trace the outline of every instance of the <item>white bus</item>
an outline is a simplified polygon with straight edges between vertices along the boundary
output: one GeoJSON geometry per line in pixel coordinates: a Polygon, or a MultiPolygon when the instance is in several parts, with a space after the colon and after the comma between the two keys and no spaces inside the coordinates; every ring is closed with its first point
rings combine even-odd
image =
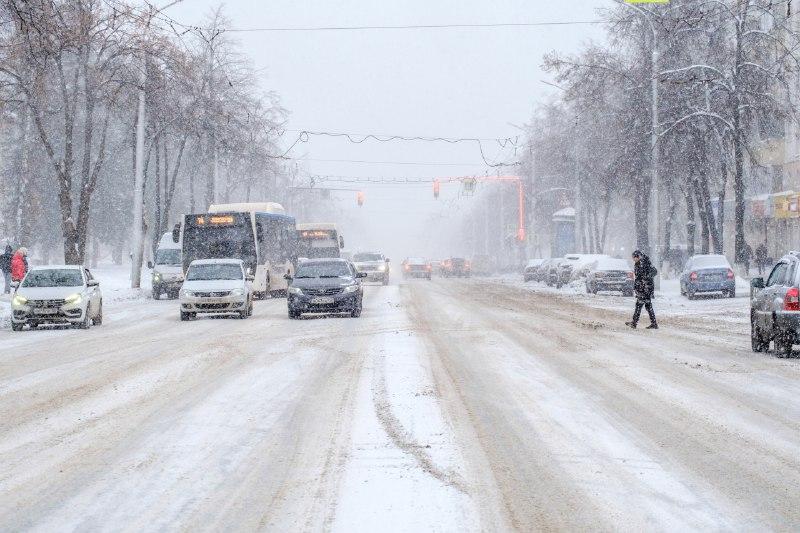
{"type": "Polygon", "coordinates": [[[253,289],[256,296],[260,298],[285,294],[287,288],[286,273],[293,275],[296,258],[296,234],[295,219],[287,214],[279,203],[266,202],[262,203],[240,203],[210,205],[208,213],[185,215],[183,223],[173,231],[173,241],[182,243],[182,260],[184,273],[194,259],[234,258],[242,260],[247,271],[254,276],[253,289]]]}
{"type": "Polygon", "coordinates": [[[333,223],[303,223],[297,225],[298,242],[297,255],[300,258],[312,259],[319,258],[340,258],[340,251],[344,246],[344,240],[338,232],[336,225],[333,223]]]}

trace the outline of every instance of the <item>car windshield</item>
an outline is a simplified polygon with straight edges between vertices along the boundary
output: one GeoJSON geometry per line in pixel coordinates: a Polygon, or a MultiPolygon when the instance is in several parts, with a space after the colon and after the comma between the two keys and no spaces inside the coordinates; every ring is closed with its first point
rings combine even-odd
{"type": "Polygon", "coordinates": [[[340,261],[330,262],[311,262],[303,263],[298,267],[295,278],[326,278],[349,277],[352,275],[347,263],[340,261]]]}
{"type": "Polygon", "coordinates": [[[383,255],[375,253],[360,253],[354,255],[353,262],[357,262],[383,261],[383,255]]]}
{"type": "Polygon", "coordinates": [[[51,269],[31,270],[23,280],[22,287],[75,287],[83,285],[83,278],[79,269],[51,269]]]}
{"type": "Polygon", "coordinates": [[[155,256],[155,264],[160,265],[172,265],[176,266],[181,264],[181,249],[157,249],[155,256]]]}
{"type": "Polygon", "coordinates": [[[223,263],[219,264],[197,264],[191,265],[188,271],[186,279],[189,281],[206,280],[241,280],[243,277],[241,266],[237,264],[229,263],[223,263]]]}
{"type": "Polygon", "coordinates": [[[692,268],[729,268],[730,266],[726,257],[721,255],[704,255],[700,256],[696,256],[691,260],[692,268]]]}
{"type": "Polygon", "coordinates": [[[424,258],[421,258],[417,257],[415,258],[411,258],[407,259],[407,263],[410,264],[425,264],[426,262],[424,258]]]}

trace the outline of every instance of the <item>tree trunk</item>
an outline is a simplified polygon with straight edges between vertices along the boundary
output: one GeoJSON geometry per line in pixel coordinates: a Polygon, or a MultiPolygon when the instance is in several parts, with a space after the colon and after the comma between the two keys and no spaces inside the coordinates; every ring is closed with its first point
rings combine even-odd
{"type": "Polygon", "coordinates": [[[696,227],[695,212],[692,191],[690,185],[686,187],[685,195],[687,218],[687,254],[690,258],[695,252],[695,239],[696,227]]]}
{"type": "Polygon", "coordinates": [[[636,178],[634,196],[635,226],[637,248],[648,255],[650,250],[649,239],[649,205],[650,187],[649,178],[640,170],[636,178]]]}

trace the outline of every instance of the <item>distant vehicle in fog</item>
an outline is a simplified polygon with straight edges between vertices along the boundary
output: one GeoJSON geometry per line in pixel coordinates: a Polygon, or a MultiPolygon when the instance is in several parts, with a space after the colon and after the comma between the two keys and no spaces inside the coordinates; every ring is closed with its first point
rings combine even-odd
{"type": "Polygon", "coordinates": [[[301,258],[311,259],[320,258],[341,258],[341,250],[344,246],[344,239],[338,232],[336,225],[333,223],[303,223],[297,225],[297,256],[301,258]]]}
{"type": "Polygon", "coordinates": [[[469,277],[471,274],[471,267],[470,262],[463,258],[455,257],[445,260],[444,264],[443,273],[444,277],[469,277]]]}
{"type": "Polygon", "coordinates": [[[725,256],[720,254],[699,254],[691,257],[687,262],[680,277],[680,292],[691,300],[699,293],[718,293],[731,298],[735,297],[735,274],[730,264],[725,256]]]}
{"type": "Polygon", "coordinates": [[[366,274],[366,281],[376,281],[380,282],[384,285],[388,285],[390,278],[390,260],[380,253],[376,252],[362,252],[354,254],[352,262],[358,272],[366,274]]]}
{"type": "Polygon", "coordinates": [[[432,275],[432,266],[428,261],[423,258],[415,257],[404,259],[402,266],[403,276],[405,279],[412,278],[425,278],[431,281],[432,275]]]}
{"type": "Polygon", "coordinates": [[[494,262],[491,256],[484,254],[480,254],[473,257],[471,263],[471,273],[475,275],[486,276],[493,274],[495,269],[494,262]]]}
{"type": "Polygon", "coordinates": [[[587,292],[596,294],[600,291],[619,291],[625,296],[633,296],[634,284],[634,273],[632,268],[625,260],[609,257],[605,257],[597,260],[588,267],[585,284],[587,292]]]}

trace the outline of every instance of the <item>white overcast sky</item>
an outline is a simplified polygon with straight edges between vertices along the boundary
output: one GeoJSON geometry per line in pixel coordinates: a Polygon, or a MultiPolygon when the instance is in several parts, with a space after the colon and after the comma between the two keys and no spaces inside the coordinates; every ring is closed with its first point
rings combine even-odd
{"type": "MultiPolygon", "coordinates": [[[[291,114],[287,128],[417,136],[475,137],[508,137],[520,133],[511,124],[525,124],[536,104],[554,91],[540,81],[551,79],[540,69],[543,54],[555,49],[566,52],[577,51],[583,41],[604,39],[600,25],[586,25],[480,29],[442,29],[236,33],[236,37],[261,73],[263,88],[276,91],[291,114]]],[[[611,0],[500,0],[496,1],[452,0],[371,1],[302,0],[230,0],[222,5],[234,28],[486,23],[596,20],[595,9],[609,5],[611,0]]],[[[421,143],[366,143],[354,146],[342,140],[316,139],[296,147],[292,155],[309,159],[351,159],[355,160],[448,163],[444,165],[391,164],[305,161],[299,166],[307,172],[326,175],[407,177],[483,174],[486,169],[475,146],[421,143]]],[[[364,207],[356,211],[354,198],[346,192],[346,204],[361,221],[382,220],[379,233],[405,231],[418,235],[429,214],[453,210],[434,201],[428,188],[414,190],[391,187],[364,187],[367,200],[364,207]]],[[[201,24],[206,14],[220,2],[212,0],[185,0],[166,12],[177,20],[189,24],[201,24]]],[[[499,147],[491,142],[485,144],[489,157],[510,157],[514,154],[498,154],[499,147]]],[[[357,247],[372,245],[379,237],[365,235],[357,247]]],[[[458,191],[442,191],[445,199],[458,191]]],[[[287,145],[295,133],[287,131],[287,145]]]]}

